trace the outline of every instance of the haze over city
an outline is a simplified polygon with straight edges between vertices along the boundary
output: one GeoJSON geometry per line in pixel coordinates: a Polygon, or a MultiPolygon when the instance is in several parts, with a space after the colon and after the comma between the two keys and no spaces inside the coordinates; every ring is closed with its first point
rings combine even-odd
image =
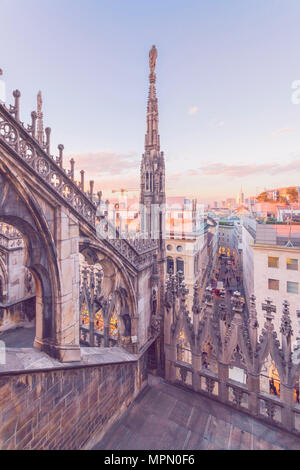
{"type": "Polygon", "coordinates": [[[300,59],[297,40],[300,5],[298,1],[285,2],[274,0],[245,2],[229,0],[225,2],[192,1],[186,2],[175,0],[144,2],[128,0],[102,1],[87,0],[83,11],[81,1],[74,0],[54,1],[43,4],[39,1],[1,0],[1,41],[10,35],[10,47],[1,49],[1,66],[8,96],[17,85],[22,91],[22,120],[26,121],[36,103],[36,92],[42,89],[44,120],[52,129],[52,152],[60,142],[64,144],[66,158],[75,157],[77,175],[82,166],[99,189],[138,188],[139,164],[144,145],[147,78],[146,56],[150,44],[155,44],[159,51],[157,66],[157,94],[160,101],[160,124],[161,144],[165,153],[167,172],[167,195],[184,195],[204,202],[237,196],[242,184],[245,195],[255,195],[266,187],[297,186],[299,182],[300,154],[300,106],[292,103],[292,83],[300,78],[300,59]]]}

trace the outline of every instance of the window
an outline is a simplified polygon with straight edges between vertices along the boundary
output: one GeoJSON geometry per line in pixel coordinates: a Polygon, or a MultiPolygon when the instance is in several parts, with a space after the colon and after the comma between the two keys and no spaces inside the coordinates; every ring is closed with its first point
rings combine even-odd
{"type": "Polygon", "coordinates": [[[287,292],[289,293],[293,293],[298,294],[298,282],[295,282],[287,281],[287,292]]]}
{"type": "Polygon", "coordinates": [[[247,375],[244,369],[239,368],[235,366],[229,366],[229,379],[234,380],[246,385],[247,375]]]}
{"type": "Polygon", "coordinates": [[[178,247],[177,245],[177,250],[178,252],[182,252],[183,251],[183,247],[179,245],[178,247]]]}
{"type": "Polygon", "coordinates": [[[279,258],[277,257],[268,257],[268,267],[277,268],[278,268],[279,258]]]}
{"type": "Polygon", "coordinates": [[[197,255],[194,259],[194,276],[195,274],[195,277],[198,272],[198,257],[197,255]]]}
{"type": "Polygon", "coordinates": [[[174,262],[173,258],[169,257],[167,259],[167,273],[170,274],[170,273],[173,274],[174,272],[174,262]]]}
{"type": "Polygon", "coordinates": [[[167,246],[167,250],[170,251],[172,250],[172,245],[168,244],[167,246]]]}
{"type": "Polygon", "coordinates": [[[184,263],[183,259],[179,258],[177,258],[176,261],[176,270],[177,272],[181,271],[184,275],[184,263]]]}
{"type": "Polygon", "coordinates": [[[295,259],[287,258],[286,262],[287,264],[287,269],[290,270],[298,270],[298,259],[295,259]]]}
{"type": "Polygon", "coordinates": [[[272,290],[279,290],[279,280],[269,279],[268,280],[268,288],[272,290]]]}

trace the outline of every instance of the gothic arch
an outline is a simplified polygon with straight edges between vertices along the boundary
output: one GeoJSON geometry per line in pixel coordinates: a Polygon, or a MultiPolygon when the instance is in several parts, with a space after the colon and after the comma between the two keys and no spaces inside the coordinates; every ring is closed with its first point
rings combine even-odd
{"type": "Polygon", "coordinates": [[[56,250],[53,238],[41,208],[31,192],[21,177],[0,159],[0,220],[16,227],[23,234],[27,250],[27,256],[25,264],[33,275],[36,283],[36,310],[37,308],[35,346],[55,356],[56,331],[55,327],[58,313],[58,304],[57,300],[60,294],[60,277],[59,270],[56,258],[56,250]]]}
{"type": "Polygon", "coordinates": [[[278,371],[281,380],[283,380],[285,375],[284,372],[283,359],[281,356],[279,346],[279,342],[277,339],[277,334],[273,331],[269,332],[264,329],[262,332],[262,335],[260,339],[259,344],[258,362],[257,366],[258,368],[257,372],[260,373],[265,362],[269,355],[273,361],[278,371]]]}
{"type": "MultiPolygon", "coordinates": [[[[119,331],[121,336],[131,336],[131,320],[129,307],[127,299],[128,295],[126,289],[122,288],[123,287],[118,287],[113,293],[113,301],[112,303],[116,311],[117,316],[120,321],[119,326],[120,327],[119,331]]],[[[110,310],[108,317],[108,321],[109,323],[113,314],[113,310],[110,310]]]]}
{"type": "Polygon", "coordinates": [[[189,320],[188,322],[188,313],[184,313],[182,312],[179,317],[177,317],[175,324],[172,325],[173,329],[173,345],[177,345],[178,342],[180,337],[181,332],[183,332],[185,337],[186,342],[188,343],[192,352],[194,351],[194,346],[191,333],[192,333],[192,326],[190,322],[189,320]]]}

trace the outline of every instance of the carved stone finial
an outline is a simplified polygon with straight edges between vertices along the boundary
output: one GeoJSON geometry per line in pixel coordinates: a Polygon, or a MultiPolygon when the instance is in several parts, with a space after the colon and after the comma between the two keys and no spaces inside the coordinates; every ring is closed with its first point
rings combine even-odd
{"type": "Polygon", "coordinates": [[[36,127],[37,113],[34,111],[32,111],[31,114],[31,121],[32,119],[31,123],[30,130],[32,137],[36,138],[35,137],[36,133],[36,127]]]}
{"type": "Polygon", "coordinates": [[[42,112],[42,94],[40,90],[37,95],[37,112],[38,114],[42,112]]]}
{"type": "Polygon", "coordinates": [[[14,90],[13,93],[14,99],[15,97],[15,102],[13,107],[11,107],[11,111],[17,121],[19,121],[20,120],[19,115],[19,101],[21,94],[19,90],[14,90]]]}
{"type": "Polygon", "coordinates": [[[44,131],[43,122],[42,103],[42,95],[40,90],[37,95],[37,139],[41,146],[43,146],[44,142],[44,131]]]}
{"type": "Polygon", "coordinates": [[[266,313],[265,312],[265,317],[267,321],[270,321],[274,319],[274,315],[272,315],[272,313],[276,313],[276,307],[272,302],[272,301],[268,296],[265,301],[265,303],[262,303],[262,308],[266,313]]]}
{"type": "Polygon", "coordinates": [[[237,313],[240,313],[240,315],[243,311],[243,307],[244,305],[242,300],[241,295],[239,291],[235,291],[232,296],[231,299],[232,310],[237,313]]]}
{"type": "Polygon", "coordinates": [[[59,158],[58,163],[60,167],[62,167],[63,161],[63,152],[64,148],[63,144],[59,144],[58,146],[59,154],[59,158]]]}
{"type": "Polygon", "coordinates": [[[155,45],[154,44],[149,52],[149,62],[150,70],[151,74],[153,74],[155,70],[157,57],[157,50],[155,45]]]}
{"type": "Polygon", "coordinates": [[[19,90],[15,90],[13,93],[13,95],[15,99],[15,117],[18,122],[20,119],[20,100],[21,92],[19,90]]]}
{"type": "Polygon", "coordinates": [[[70,168],[71,166],[70,173],[71,178],[74,182],[74,176],[75,160],[72,158],[71,157],[70,164],[70,168]]]}
{"type": "Polygon", "coordinates": [[[180,287],[184,280],[184,275],[182,271],[180,269],[178,272],[177,270],[176,276],[176,280],[178,284],[178,287],[180,287]]]}
{"type": "Polygon", "coordinates": [[[253,328],[258,328],[259,325],[257,319],[256,302],[256,298],[254,294],[253,293],[250,297],[249,319],[249,325],[253,328]]]}
{"type": "Polygon", "coordinates": [[[207,286],[209,287],[206,287],[204,295],[204,300],[206,304],[207,304],[212,302],[213,295],[212,291],[212,287],[211,286],[207,286]]]}
{"type": "Polygon", "coordinates": [[[81,180],[80,187],[83,192],[84,192],[84,177],[85,171],[83,170],[80,171],[81,176],[81,180]]]}

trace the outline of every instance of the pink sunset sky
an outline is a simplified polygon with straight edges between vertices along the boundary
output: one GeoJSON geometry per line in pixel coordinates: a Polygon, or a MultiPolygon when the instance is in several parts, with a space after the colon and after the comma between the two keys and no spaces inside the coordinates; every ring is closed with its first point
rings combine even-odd
{"type": "Polygon", "coordinates": [[[0,66],[3,70],[9,104],[12,89],[21,89],[21,118],[26,123],[30,121],[30,112],[36,105],[36,93],[42,89],[45,126],[52,127],[52,153],[56,153],[58,143],[65,145],[65,168],[71,157],[75,158],[77,175],[82,168],[86,171],[86,180],[95,179],[96,189],[108,194],[113,189],[127,188],[137,192],[139,187],[139,169],[146,127],[146,108],[148,89],[148,51],[154,43],[158,50],[157,71],[157,95],[159,100],[161,148],[165,153],[167,174],[167,194],[195,197],[204,202],[236,196],[242,186],[246,196],[254,195],[265,188],[300,185],[300,105],[295,103],[292,86],[300,79],[299,26],[300,4],[298,0],[213,0],[209,2],[202,0],[184,2],[177,0],[153,1],[139,0],[85,0],[51,0],[2,0],[0,7],[1,24],[0,35],[1,51],[0,66]]]}

